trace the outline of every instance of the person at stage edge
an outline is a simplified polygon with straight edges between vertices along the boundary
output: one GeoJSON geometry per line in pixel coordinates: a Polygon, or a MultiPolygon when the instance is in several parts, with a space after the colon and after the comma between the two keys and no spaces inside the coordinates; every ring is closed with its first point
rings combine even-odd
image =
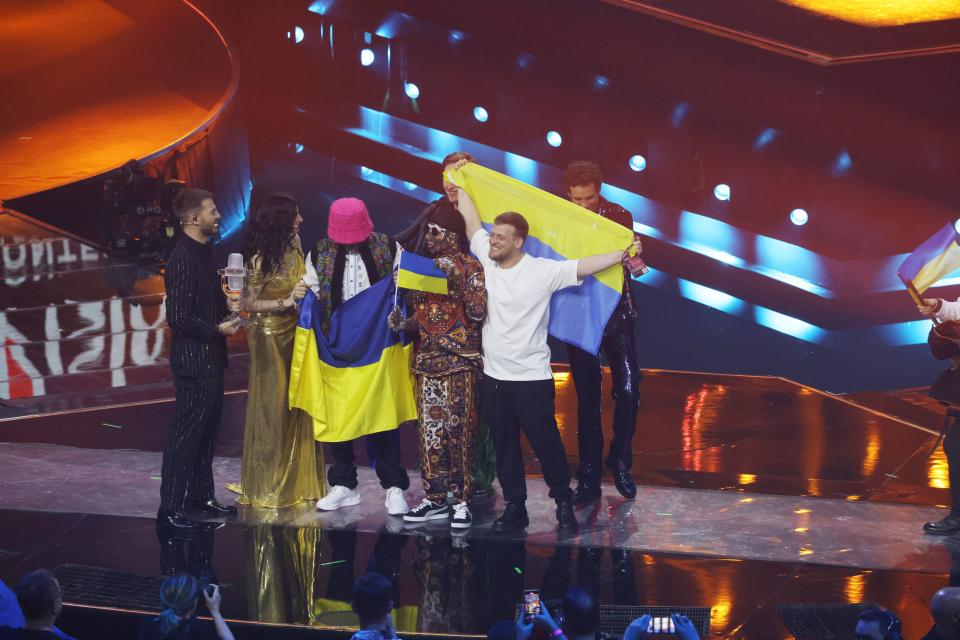
{"type": "MultiPolygon", "coordinates": [[[[320,240],[306,257],[304,279],[294,290],[294,299],[299,301],[310,291],[319,299],[322,316],[321,329],[327,334],[331,315],[341,304],[392,273],[394,243],[384,234],[375,232],[365,204],[357,198],[341,198],[331,203],[328,221],[327,238],[320,240]]],[[[409,486],[409,477],[401,465],[395,429],[365,436],[372,441],[376,457],[375,470],[382,486],[386,490],[385,507],[389,515],[403,515],[410,510],[403,493],[409,486]]],[[[329,443],[334,460],[327,473],[329,493],[317,503],[317,509],[327,511],[360,504],[353,441],[329,443]]]]}
{"type": "MultiPolygon", "coordinates": [[[[922,526],[925,532],[935,535],[949,535],[960,531],[960,430],[955,423],[948,430],[942,444],[948,465],[949,490],[951,499],[951,512],[939,521],[926,523],[922,526]]],[[[951,379],[956,384],[960,379],[960,347],[954,342],[944,338],[930,343],[935,355],[939,359],[952,359],[952,366],[933,384],[932,395],[940,387],[949,391],[951,379]]],[[[940,322],[960,320],[960,300],[952,302],[939,299],[922,299],[918,309],[922,315],[936,317],[940,322]]],[[[953,398],[954,403],[960,402],[960,398],[953,398]]]]}
{"type": "Polygon", "coordinates": [[[236,296],[228,300],[230,310],[238,313],[243,309],[250,311],[250,320],[246,331],[250,356],[250,368],[238,504],[265,508],[282,508],[306,501],[316,501],[326,493],[321,473],[324,468],[322,457],[314,443],[312,418],[305,412],[288,406],[287,391],[298,316],[292,292],[305,273],[304,258],[298,233],[302,218],[297,200],[289,193],[274,192],[265,196],[246,226],[249,278],[243,296],[236,296]]]}
{"type": "Polygon", "coordinates": [[[226,336],[235,334],[239,327],[239,319],[230,319],[217,268],[217,262],[210,240],[219,233],[219,214],[211,192],[193,188],[183,188],[174,199],[173,209],[183,230],[168,260],[164,276],[166,295],[166,317],[172,333],[170,361],[175,380],[175,415],[164,446],[161,476],[161,502],[157,517],[159,525],[184,530],[195,530],[200,526],[185,514],[190,511],[207,516],[228,516],[236,514],[236,507],[222,505],[215,499],[212,466],[214,452],[220,427],[224,388],[224,373],[227,366],[226,336]]]}
{"type": "MultiPolygon", "coordinates": [[[[395,239],[405,250],[424,256],[428,251],[426,244],[428,227],[434,217],[439,215],[448,217],[452,215],[460,218],[457,208],[457,186],[445,178],[445,171],[452,170],[462,159],[472,163],[474,159],[470,153],[463,151],[456,151],[445,156],[440,163],[443,172],[442,185],[444,195],[428,205],[408,228],[396,234],[395,239]]],[[[491,494],[493,481],[496,474],[494,449],[485,420],[480,415],[475,428],[475,439],[472,447],[473,457],[473,479],[471,493],[473,498],[487,497],[491,494]]],[[[462,237],[465,253],[469,251],[469,238],[462,237]]]]}
{"type": "Polygon", "coordinates": [[[405,319],[400,308],[395,308],[388,320],[393,331],[415,331],[413,372],[415,376],[417,392],[421,472],[425,495],[423,502],[403,516],[407,523],[449,518],[451,509],[447,502],[448,491],[452,493],[454,501],[450,526],[455,529],[469,528],[473,522],[468,503],[472,496],[474,452],[477,432],[479,383],[482,370],[481,351],[481,326],[486,313],[487,297],[482,266],[468,251],[463,217],[452,207],[434,207],[428,219],[423,248],[447,278],[448,295],[411,290],[405,296],[411,315],[405,319]]]}
{"type": "Polygon", "coordinates": [[[528,223],[520,213],[504,212],[497,216],[489,233],[482,226],[475,203],[463,189],[458,189],[458,200],[473,253],[483,265],[488,300],[487,315],[482,332],[483,377],[481,385],[481,412],[490,428],[495,448],[498,475],[506,504],[505,510],[494,522],[491,530],[496,533],[516,531],[528,525],[524,468],[519,436],[522,428],[540,462],[550,497],[556,501],[558,529],[562,535],[578,530],[570,486],[570,474],[554,411],[554,387],[547,336],[550,299],[554,291],[581,284],[583,278],[618,264],[624,258],[625,250],[590,256],[577,260],[558,261],[530,256],[522,251],[528,232],[528,223]]]}
{"type": "MultiPolygon", "coordinates": [[[[631,472],[632,460],[632,442],[635,431],[639,404],[639,385],[643,377],[638,366],[635,339],[635,322],[638,317],[636,304],[630,286],[630,273],[625,269],[622,295],[605,328],[600,348],[611,371],[614,404],[613,433],[605,463],[612,472],[617,490],[628,499],[636,498],[636,486],[631,472]]],[[[569,362],[578,400],[578,426],[579,464],[574,499],[576,504],[585,504],[600,498],[604,439],[601,417],[602,370],[600,357],[568,343],[569,362]]],[[[602,176],[598,165],[588,161],[578,161],[567,165],[564,176],[566,196],[570,201],[629,229],[633,230],[633,217],[627,210],[601,196],[602,176]]],[[[642,248],[638,238],[636,245],[639,253],[642,248]]]]}

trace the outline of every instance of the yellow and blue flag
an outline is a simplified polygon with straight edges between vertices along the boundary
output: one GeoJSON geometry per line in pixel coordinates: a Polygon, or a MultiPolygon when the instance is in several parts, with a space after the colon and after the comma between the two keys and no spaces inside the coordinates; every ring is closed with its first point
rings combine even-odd
{"type": "Polygon", "coordinates": [[[322,332],[320,303],[315,296],[308,295],[301,304],[291,367],[288,399],[290,407],[300,408],[312,416],[315,439],[322,442],[348,441],[364,435],[395,429],[400,424],[417,417],[413,377],[411,371],[412,343],[405,344],[400,336],[388,328],[387,317],[393,307],[393,284],[390,278],[384,278],[366,290],[343,303],[331,316],[328,335],[322,332]]]}
{"type": "Polygon", "coordinates": [[[945,226],[934,235],[928,239],[905,259],[896,273],[908,288],[913,287],[916,294],[920,294],[940,280],[960,268],[960,236],[952,222],[945,226]]]}
{"type": "Polygon", "coordinates": [[[397,286],[401,288],[448,295],[448,287],[446,275],[437,267],[432,259],[407,251],[400,251],[398,259],[399,263],[397,281],[397,286]]]}
{"type": "MultiPolygon", "coordinates": [[[[474,163],[467,163],[448,177],[469,194],[477,206],[483,223],[488,229],[498,214],[508,211],[520,212],[529,223],[529,234],[523,250],[533,256],[558,260],[577,259],[600,253],[626,249],[633,239],[633,231],[587,210],[569,201],[474,163]]],[[[596,354],[599,348],[604,329],[620,298],[623,288],[623,268],[618,264],[584,280],[581,286],[564,289],[555,293],[551,301],[548,332],[556,338],[596,354]]]]}

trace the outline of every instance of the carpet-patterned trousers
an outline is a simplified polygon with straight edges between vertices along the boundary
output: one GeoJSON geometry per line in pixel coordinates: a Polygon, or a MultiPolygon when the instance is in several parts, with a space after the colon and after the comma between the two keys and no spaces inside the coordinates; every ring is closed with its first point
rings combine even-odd
{"type": "Polygon", "coordinates": [[[422,478],[426,497],[436,503],[446,502],[448,490],[457,502],[469,500],[472,494],[474,457],[478,418],[479,373],[473,370],[462,370],[439,376],[427,376],[420,374],[416,375],[419,425],[419,442],[422,478]]]}

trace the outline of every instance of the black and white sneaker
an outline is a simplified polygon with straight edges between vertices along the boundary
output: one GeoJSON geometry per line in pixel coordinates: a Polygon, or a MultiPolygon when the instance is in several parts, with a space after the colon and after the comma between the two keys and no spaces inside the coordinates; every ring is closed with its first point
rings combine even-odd
{"type": "Polygon", "coordinates": [[[450,513],[450,507],[446,504],[436,504],[425,498],[419,505],[409,510],[403,517],[404,521],[409,522],[423,522],[436,519],[444,519],[448,517],[450,513]]]}
{"type": "Polygon", "coordinates": [[[458,529],[463,529],[471,527],[472,523],[472,516],[466,502],[461,502],[453,505],[453,517],[451,521],[451,528],[458,529]]]}

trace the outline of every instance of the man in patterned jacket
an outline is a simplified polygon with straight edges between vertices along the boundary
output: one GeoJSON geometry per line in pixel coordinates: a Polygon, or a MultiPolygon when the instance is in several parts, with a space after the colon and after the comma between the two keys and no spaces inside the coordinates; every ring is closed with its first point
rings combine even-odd
{"type": "MultiPolygon", "coordinates": [[[[391,274],[394,250],[392,241],[384,234],[375,232],[365,204],[357,198],[340,198],[330,205],[327,238],[320,241],[306,257],[306,276],[294,291],[294,299],[301,300],[310,289],[319,299],[322,312],[322,329],[327,333],[332,313],[344,302],[391,274]]],[[[385,506],[389,515],[404,515],[409,509],[403,494],[409,486],[409,479],[400,462],[398,441],[394,430],[366,436],[372,444],[376,458],[374,466],[382,487],[386,490],[385,506]]],[[[328,511],[359,504],[358,480],[352,441],[329,443],[334,460],[326,475],[330,491],[317,505],[318,509],[328,511]]]]}
{"type": "Polygon", "coordinates": [[[450,518],[451,509],[447,502],[447,492],[452,492],[454,501],[450,526],[455,529],[467,529],[473,524],[468,504],[472,494],[475,440],[477,435],[479,379],[482,372],[481,345],[481,327],[486,314],[486,289],[482,266],[468,251],[463,217],[451,206],[433,208],[427,220],[423,241],[425,251],[447,277],[448,295],[411,290],[406,297],[411,313],[409,318],[404,319],[398,307],[389,318],[391,329],[416,331],[413,370],[416,377],[419,424],[421,470],[426,498],[403,517],[407,523],[450,518]]]}

